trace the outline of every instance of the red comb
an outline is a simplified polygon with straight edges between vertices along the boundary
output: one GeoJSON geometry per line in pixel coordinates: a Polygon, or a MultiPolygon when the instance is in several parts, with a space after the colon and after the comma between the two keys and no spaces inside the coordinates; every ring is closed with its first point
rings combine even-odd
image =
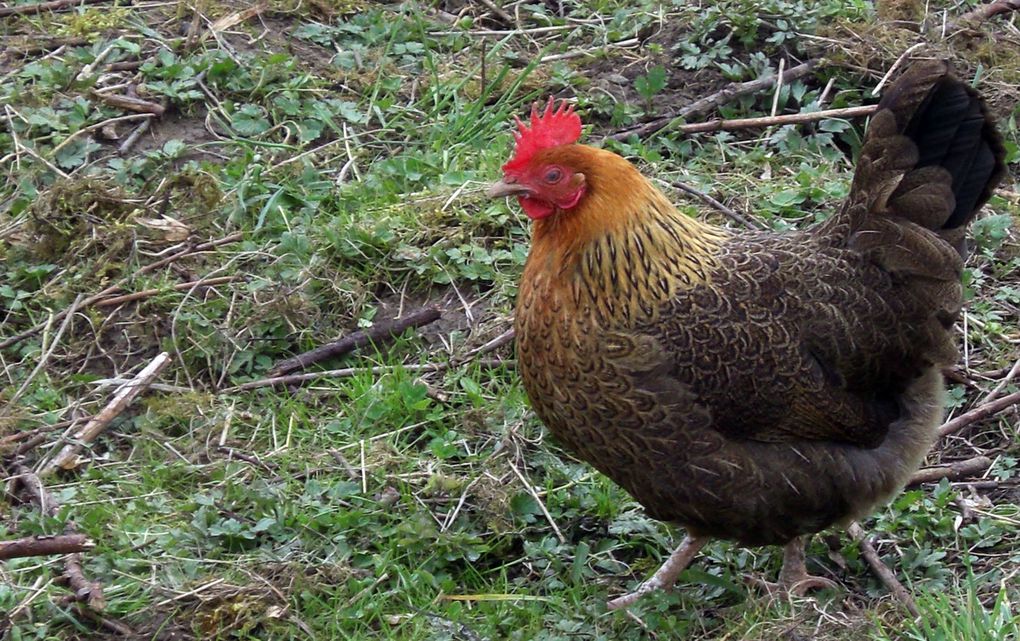
{"type": "Polygon", "coordinates": [[[566,101],[561,101],[558,107],[554,109],[554,100],[551,96],[543,113],[539,114],[538,107],[533,104],[529,123],[525,123],[520,118],[514,117],[519,131],[513,132],[516,140],[515,156],[502,167],[504,171],[518,169],[527,164],[535,153],[543,149],[576,142],[581,134],[581,120],[566,101]]]}

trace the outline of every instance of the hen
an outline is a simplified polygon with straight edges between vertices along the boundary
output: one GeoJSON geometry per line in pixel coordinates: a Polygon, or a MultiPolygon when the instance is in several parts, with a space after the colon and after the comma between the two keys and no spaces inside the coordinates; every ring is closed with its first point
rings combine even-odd
{"type": "Polygon", "coordinates": [[[785,544],[780,584],[796,592],[828,583],[805,573],[803,536],[865,515],[900,490],[930,446],[943,413],[941,367],[957,360],[952,328],[961,308],[961,274],[966,228],[1004,173],[1003,145],[980,97],[941,62],[915,63],[886,91],[868,128],[848,198],[828,220],[806,231],[787,233],[730,231],[686,217],[628,161],[611,152],[578,144],[582,123],[569,107],[548,108],[517,127],[515,156],[503,166],[503,178],[488,189],[491,197],[515,196],[533,223],[533,240],[519,292],[516,319],[519,370],[536,413],[561,443],[629,491],[653,517],[685,526],[689,536],[658,572],[635,592],[610,602],[610,607],[622,607],[653,588],[668,586],[712,536],[735,540],[744,545],[785,544]]]}

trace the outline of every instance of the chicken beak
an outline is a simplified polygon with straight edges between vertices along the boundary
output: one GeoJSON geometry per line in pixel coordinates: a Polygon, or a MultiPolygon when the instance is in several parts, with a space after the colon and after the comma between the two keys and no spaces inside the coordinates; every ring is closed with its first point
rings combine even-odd
{"type": "Polygon", "coordinates": [[[485,194],[489,199],[504,198],[502,197],[527,195],[532,192],[529,188],[515,181],[511,182],[505,178],[493,184],[486,189],[485,194]]]}

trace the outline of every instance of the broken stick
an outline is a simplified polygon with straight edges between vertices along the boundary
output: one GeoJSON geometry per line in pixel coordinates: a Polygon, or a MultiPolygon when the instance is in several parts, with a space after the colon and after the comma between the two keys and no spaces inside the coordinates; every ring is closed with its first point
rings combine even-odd
{"type": "MultiPolygon", "coordinates": [[[[95,307],[100,307],[113,306],[128,302],[144,299],[157,295],[168,290],[165,288],[152,288],[101,300],[94,304],[95,307]]],[[[243,280],[244,276],[226,276],[203,279],[173,285],[171,289],[174,291],[187,291],[193,288],[204,287],[210,287],[233,282],[243,280]]]]}
{"type": "Polygon", "coordinates": [[[155,358],[130,381],[119,389],[109,403],[72,437],[75,442],[65,445],[63,449],[43,467],[39,474],[40,477],[45,477],[60,468],[71,469],[76,466],[77,455],[83,447],[94,441],[119,414],[144,390],[151,384],[159,373],[171,360],[168,352],[162,352],[155,358]]]}
{"type": "Polygon", "coordinates": [[[975,9],[960,16],[952,23],[947,27],[946,32],[965,27],[973,27],[997,15],[1013,11],[1020,10],[1020,0],[998,0],[980,6],[975,9]]]}
{"type": "MultiPolygon", "coordinates": [[[[96,610],[103,610],[106,604],[101,584],[96,581],[90,581],[85,577],[81,564],[81,555],[75,552],[68,555],[64,563],[63,578],[74,593],[75,600],[83,603],[96,610]]],[[[46,490],[39,476],[23,465],[19,464],[13,469],[17,475],[17,481],[43,514],[53,517],[57,516],[59,509],[59,505],[46,490]]],[[[72,522],[68,521],[65,527],[65,535],[77,535],[72,522]]]]}
{"type": "Polygon", "coordinates": [[[979,420],[995,414],[1020,402],[1020,391],[1019,391],[978,406],[966,412],[943,424],[938,431],[939,439],[950,435],[979,420]]]}
{"type": "Polygon", "coordinates": [[[165,112],[166,108],[159,103],[142,99],[132,96],[92,91],[90,95],[112,106],[128,111],[144,114],[151,114],[157,117],[161,117],[165,112]]]}
{"type": "Polygon", "coordinates": [[[679,181],[675,181],[670,183],[682,191],[691,195],[719,211],[732,220],[740,224],[749,229],[755,229],[760,230],[767,229],[767,226],[757,220],[737,212],[706,193],[686,183],[679,181]]]}
{"type": "Polygon", "coordinates": [[[679,133],[705,133],[723,130],[727,131],[750,128],[759,128],[780,125],[805,123],[834,118],[848,118],[872,115],[877,109],[877,105],[866,105],[861,106],[773,116],[727,120],[715,120],[704,122],[680,125],[675,128],[679,133]]]}
{"type": "Polygon", "coordinates": [[[85,551],[94,548],[94,544],[86,535],[75,533],[49,536],[40,535],[5,541],[0,541],[0,560],[23,557],[57,555],[85,551]]]}
{"type": "Polygon", "coordinates": [[[884,564],[862,527],[856,522],[852,522],[847,529],[848,533],[860,546],[862,554],[871,568],[883,583],[914,617],[919,616],[920,613],[911,595],[895,576],[891,569],[884,564]]]}
{"type": "Polygon", "coordinates": [[[928,482],[935,482],[942,479],[957,480],[985,471],[992,465],[992,459],[984,456],[980,456],[944,465],[920,469],[910,479],[907,486],[914,486],[928,482]]]}
{"type": "MultiPolygon", "coordinates": [[[[672,114],[655,119],[641,125],[624,130],[607,137],[611,139],[622,141],[633,135],[642,138],[663,129],[678,118],[686,119],[705,114],[738,97],[770,88],[775,85],[779,76],[772,74],[755,80],[731,85],[720,91],[700,99],[672,114]]],[[[818,64],[819,60],[811,60],[786,70],[781,77],[782,83],[787,84],[813,71],[818,64]]]]}
{"type": "Polygon", "coordinates": [[[385,366],[355,367],[277,376],[248,382],[221,390],[219,394],[230,394],[253,389],[272,386],[292,385],[318,379],[347,377],[362,374],[379,374],[388,373],[398,370],[421,373],[434,372],[441,372],[449,369],[450,363],[438,363],[411,364],[396,366],[385,366]]]}
{"type": "Polygon", "coordinates": [[[52,0],[52,1],[33,4],[26,4],[7,7],[0,7],[0,17],[6,17],[14,15],[33,15],[49,11],[53,11],[70,10],[85,4],[98,4],[107,0],[52,0]]]}
{"type": "Polygon", "coordinates": [[[401,318],[377,322],[370,328],[352,333],[340,339],[280,362],[273,367],[268,373],[270,377],[279,377],[295,371],[302,370],[315,363],[343,355],[370,343],[375,343],[395,337],[412,327],[416,328],[433,322],[440,317],[441,311],[436,307],[427,307],[415,311],[401,318]]]}

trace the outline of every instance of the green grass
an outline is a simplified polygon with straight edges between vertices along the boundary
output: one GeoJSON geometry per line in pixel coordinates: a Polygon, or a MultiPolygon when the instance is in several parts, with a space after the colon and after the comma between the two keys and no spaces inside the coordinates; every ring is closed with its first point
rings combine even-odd
{"type": "MultiPolygon", "coordinates": [[[[683,533],[649,518],[625,492],[557,446],[531,412],[507,346],[477,357],[470,352],[507,330],[528,245],[528,222],[517,209],[481,196],[510,150],[509,120],[546,95],[575,97],[590,141],[667,113],[726,85],[808,57],[830,54],[836,63],[781,89],[779,111],[818,110],[828,80],[824,107],[859,105],[901,51],[874,35],[870,74],[839,45],[807,36],[873,21],[870,3],[720,0],[695,6],[586,0],[558,12],[542,4],[514,5],[525,33],[512,33],[473,4],[450,25],[429,4],[273,3],[264,12],[207,37],[187,39],[190,5],[84,6],[72,12],[0,19],[0,200],[0,341],[43,323],[46,329],[1,351],[0,461],[5,479],[13,475],[15,436],[39,429],[46,439],[23,458],[30,467],[45,462],[113,394],[108,379],[130,377],[163,349],[174,359],[158,382],[110,425],[77,469],[45,480],[61,509],[52,517],[11,498],[0,505],[0,539],[61,532],[69,521],[97,544],[83,556],[84,573],[104,586],[107,616],[152,639],[450,639],[1004,639],[1016,634],[1014,576],[1019,566],[1016,411],[983,421],[931,454],[930,463],[987,454],[995,487],[942,483],[909,490],[865,523],[886,563],[914,590],[925,617],[907,620],[847,537],[832,531],[809,547],[811,569],[837,579],[845,589],[791,602],[768,598],[746,583],[749,576],[775,578],[780,552],[711,543],[672,593],[653,594],[626,613],[606,611],[604,603],[650,574],[683,533]],[[440,322],[323,365],[354,371],[292,388],[235,389],[266,374],[277,361],[428,303],[445,309],[440,322]],[[94,90],[124,95],[129,84],[137,96],[168,108],[125,154],[117,151],[142,119],[96,97],[94,90]],[[60,312],[117,282],[125,293],[159,290],[135,302],[79,309],[59,339],[60,312]],[[183,247],[235,234],[242,238],[141,273],[183,247]],[[45,37],[65,38],[41,51],[25,51],[45,37]],[[177,286],[231,276],[213,287],[177,286]]],[[[682,180],[779,230],[824,218],[844,198],[864,123],[829,120],[814,125],[683,137],[668,129],[647,139],[600,143],[631,158],[690,214],[732,225],[669,185],[682,180]]],[[[950,409],[958,414],[983,398],[1002,379],[980,375],[1016,362],[1018,291],[1016,81],[996,59],[1018,49],[1001,22],[968,41],[933,42],[988,92],[1002,121],[1014,173],[973,231],[976,248],[967,266],[968,322],[962,335],[973,385],[950,388],[950,409]]],[[[92,639],[111,633],[65,598],[60,557],[33,557],[0,564],[0,639],[92,639]]],[[[711,117],[767,116],[774,96],[769,92],[730,101],[711,117]]],[[[201,29],[239,9],[230,3],[205,2],[201,29]]]]}
{"type": "MultiPolygon", "coordinates": [[[[905,625],[899,638],[915,641],[949,641],[957,639],[981,639],[991,641],[1004,641],[1020,637],[1020,615],[1015,614],[1010,594],[1005,585],[1001,586],[999,592],[993,596],[987,604],[979,600],[972,581],[951,593],[937,592],[923,592],[920,596],[918,603],[924,613],[922,617],[905,625]]],[[[882,640],[893,638],[885,635],[883,630],[882,640]]]]}

